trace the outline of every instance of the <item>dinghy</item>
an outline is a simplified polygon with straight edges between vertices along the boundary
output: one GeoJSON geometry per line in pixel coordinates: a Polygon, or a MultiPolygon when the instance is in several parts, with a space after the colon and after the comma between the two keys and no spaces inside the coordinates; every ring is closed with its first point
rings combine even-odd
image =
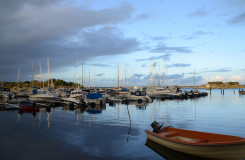
{"type": "Polygon", "coordinates": [[[153,131],[146,130],[147,138],[161,145],[174,150],[181,152],[199,157],[224,160],[228,159],[232,160],[237,159],[243,160],[245,157],[245,138],[235,136],[225,135],[210,133],[187,130],[170,127],[164,127],[155,121],[151,124],[153,131]]]}

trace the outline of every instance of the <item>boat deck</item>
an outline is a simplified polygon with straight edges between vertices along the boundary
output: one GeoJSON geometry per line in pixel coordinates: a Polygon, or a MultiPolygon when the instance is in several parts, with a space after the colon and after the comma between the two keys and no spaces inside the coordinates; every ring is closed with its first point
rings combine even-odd
{"type": "Polygon", "coordinates": [[[186,142],[193,143],[207,143],[209,142],[208,139],[204,138],[200,139],[201,138],[193,138],[182,136],[180,136],[178,132],[174,131],[165,131],[167,132],[162,132],[158,134],[161,136],[166,137],[171,139],[174,140],[186,142]]]}

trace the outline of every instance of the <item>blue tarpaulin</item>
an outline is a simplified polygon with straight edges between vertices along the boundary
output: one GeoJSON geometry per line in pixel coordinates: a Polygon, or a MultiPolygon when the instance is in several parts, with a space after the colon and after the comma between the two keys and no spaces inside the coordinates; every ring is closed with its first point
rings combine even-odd
{"type": "Polygon", "coordinates": [[[87,99],[97,99],[102,98],[102,95],[99,93],[90,93],[86,95],[87,99]]]}
{"type": "Polygon", "coordinates": [[[128,91],[128,89],[126,88],[122,88],[121,91],[128,91]]]}

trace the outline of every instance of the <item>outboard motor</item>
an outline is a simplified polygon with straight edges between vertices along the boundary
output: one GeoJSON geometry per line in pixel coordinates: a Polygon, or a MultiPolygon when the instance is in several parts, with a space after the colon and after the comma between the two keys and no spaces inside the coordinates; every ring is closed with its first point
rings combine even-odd
{"type": "Polygon", "coordinates": [[[158,122],[154,121],[151,125],[152,129],[153,127],[153,132],[158,133],[159,133],[161,129],[163,124],[161,126],[158,122]]]}

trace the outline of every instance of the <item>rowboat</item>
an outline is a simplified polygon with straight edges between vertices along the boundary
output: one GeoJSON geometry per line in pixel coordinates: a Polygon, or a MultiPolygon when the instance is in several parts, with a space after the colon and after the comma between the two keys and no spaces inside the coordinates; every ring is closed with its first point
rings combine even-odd
{"type": "Polygon", "coordinates": [[[170,160],[211,160],[207,158],[203,158],[180,152],[176,151],[177,150],[170,149],[155,142],[149,139],[147,139],[145,145],[152,150],[157,153],[165,159],[170,160]]]}
{"type": "Polygon", "coordinates": [[[22,107],[24,112],[28,112],[39,111],[39,106],[36,106],[36,103],[31,102],[27,101],[21,101],[19,104],[19,106],[21,109],[22,107]]]}
{"type": "Polygon", "coordinates": [[[153,131],[146,130],[147,138],[165,147],[184,153],[199,157],[215,159],[226,160],[233,160],[237,159],[243,160],[245,157],[245,138],[235,136],[225,135],[210,133],[187,130],[170,127],[163,127],[161,130],[161,126],[156,122],[152,122],[153,131]]]}

